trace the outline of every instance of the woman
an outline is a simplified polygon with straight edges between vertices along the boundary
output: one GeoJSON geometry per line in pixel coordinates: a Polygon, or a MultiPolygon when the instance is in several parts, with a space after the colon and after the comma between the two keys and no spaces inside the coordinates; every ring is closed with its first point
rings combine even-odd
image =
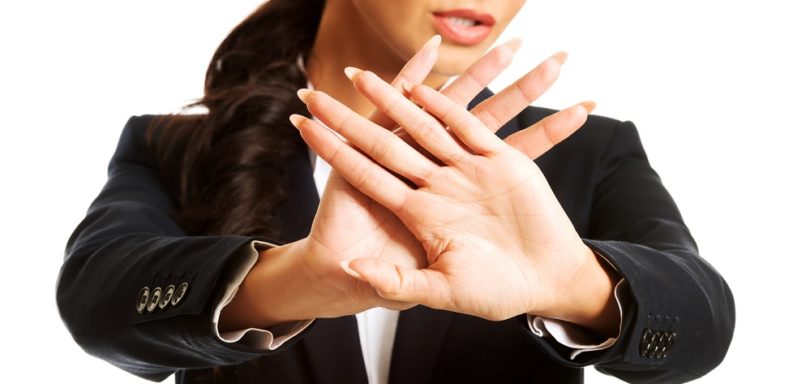
{"type": "Polygon", "coordinates": [[[498,47],[476,62],[520,8],[524,1],[480,1],[461,8],[452,2],[335,0],[325,2],[272,0],[234,29],[215,54],[206,79],[205,115],[132,118],[112,161],[107,185],[71,238],[58,286],[59,309],[74,337],[87,351],[142,377],[159,380],[174,372],[180,382],[271,382],[582,381],[581,365],[595,364],[604,371],[630,381],[685,381],[705,374],[722,360],[734,329],[733,299],[723,279],[702,260],[673,202],[648,164],[633,125],[594,116],[567,141],[559,142],[582,125],[592,105],[587,102],[558,112],[525,107],[553,83],[565,55],[555,55],[498,95],[476,94],[507,64],[516,44],[498,47]],[[349,139],[346,144],[303,115],[305,106],[323,123],[349,139]],[[315,152],[336,167],[324,187],[326,163],[315,152]],[[462,74],[439,94],[431,90],[462,74]],[[308,143],[308,148],[288,120],[289,115],[308,143]],[[384,129],[399,126],[402,139],[384,129]],[[444,42],[435,39],[418,48],[438,31],[444,42]],[[457,107],[471,101],[472,113],[457,107]]]}

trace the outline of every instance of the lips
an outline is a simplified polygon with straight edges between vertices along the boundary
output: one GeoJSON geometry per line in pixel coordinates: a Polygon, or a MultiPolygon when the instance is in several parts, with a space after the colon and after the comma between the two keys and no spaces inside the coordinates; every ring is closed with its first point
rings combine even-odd
{"type": "Polygon", "coordinates": [[[467,9],[458,9],[433,13],[434,19],[434,26],[438,33],[447,41],[462,45],[475,45],[480,43],[487,39],[495,23],[494,17],[487,13],[482,13],[467,9]]]}

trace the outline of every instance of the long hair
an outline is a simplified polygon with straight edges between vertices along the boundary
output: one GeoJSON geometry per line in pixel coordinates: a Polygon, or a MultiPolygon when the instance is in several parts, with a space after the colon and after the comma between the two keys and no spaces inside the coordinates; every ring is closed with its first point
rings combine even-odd
{"type": "Polygon", "coordinates": [[[279,225],[274,218],[274,208],[285,196],[281,186],[284,159],[304,144],[288,120],[290,113],[307,114],[305,106],[297,99],[295,92],[306,85],[306,76],[298,62],[309,57],[326,0],[272,0],[262,5],[227,36],[215,52],[207,70],[203,97],[191,106],[202,106],[209,112],[201,115],[164,115],[152,121],[149,137],[158,137],[155,146],[164,182],[176,198],[177,205],[176,220],[190,235],[221,234],[239,234],[277,238],[279,225]]]}

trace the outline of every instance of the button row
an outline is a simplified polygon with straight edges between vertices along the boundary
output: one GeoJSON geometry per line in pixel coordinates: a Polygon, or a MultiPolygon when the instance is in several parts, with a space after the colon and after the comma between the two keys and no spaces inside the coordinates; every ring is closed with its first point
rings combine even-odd
{"type": "Polygon", "coordinates": [[[640,343],[640,350],[639,352],[642,357],[653,358],[659,359],[667,357],[677,337],[677,332],[669,330],[667,331],[662,331],[645,328],[640,343]]]}
{"type": "Polygon", "coordinates": [[[158,309],[164,309],[170,304],[174,306],[178,305],[185,296],[189,286],[187,282],[184,282],[178,286],[170,285],[164,288],[156,287],[152,289],[148,287],[144,287],[140,290],[136,304],[136,310],[140,313],[146,311],[150,313],[158,309]]]}

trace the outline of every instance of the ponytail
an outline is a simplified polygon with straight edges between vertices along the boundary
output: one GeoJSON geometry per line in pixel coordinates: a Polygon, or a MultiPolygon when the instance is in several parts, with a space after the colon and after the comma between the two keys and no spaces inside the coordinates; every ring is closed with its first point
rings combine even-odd
{"type": "Polygon", "coordinates": [[[217,49],[207,70],[203,98],[190,106],[204,107],[209,111],[202,115],[166,115],[153,120],[149,131],[160,126],[156,147],[161,173],[177,200],[176,220],[190,235],[223,234],[239,234],[277,238],[280,226],[273,218],[274,208],[283,199],[285,191],[281,189],[284,159],[304,144],[288,120],[291,113],[306,114],[306,108],[295,95],[296,90],[307,86],[306,76],[299,64],[300,59],[306,60],[311,53],[325,0],[272,0],[261,6],[230,33],[217,49]]]}

